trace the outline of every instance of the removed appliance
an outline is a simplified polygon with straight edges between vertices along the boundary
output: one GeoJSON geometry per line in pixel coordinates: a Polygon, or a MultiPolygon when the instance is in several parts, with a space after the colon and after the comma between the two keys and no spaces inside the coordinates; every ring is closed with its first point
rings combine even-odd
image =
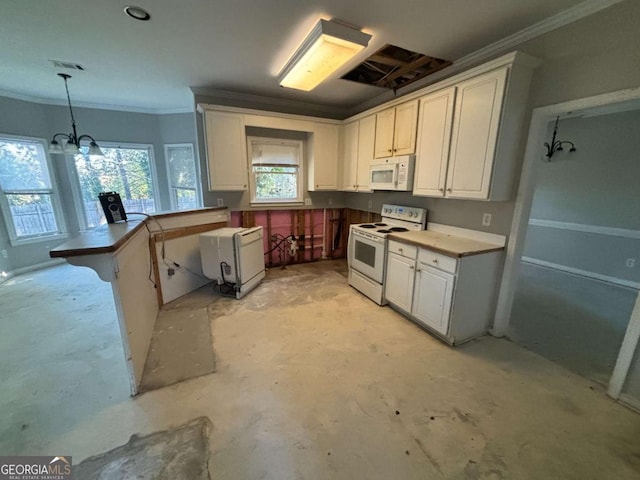
{"type": "Polygon", "coordinates": [[[375,190],[406,191],[411,191],[413,187],[413,176],[415,160],[415,155],[402,155],[400,156],[377,159],[373,161],[370,167],[370,189],[375,190]]]}
{"type": "Polygon", "coordinates": [[[240,299],[259,284],[265,276],[265,270],[263,246],[263,228],[259,226],[250,228],[236,227],[223,228],[200,234],[199,239],[203,273],[206,277],[216,281],[222,294],[240,299]]]}
{"type": "Polygon", "coordinates": [[[379,305],[385,305],[384,292],[384,285],[387,249],[387,235],[394,232],[413,231],[425,230],[428,210],[421,208],[384,204],[381,211],[382,221],[375,223],[355,224],[350,226],[348,246],[349,284],[379,305]]]}

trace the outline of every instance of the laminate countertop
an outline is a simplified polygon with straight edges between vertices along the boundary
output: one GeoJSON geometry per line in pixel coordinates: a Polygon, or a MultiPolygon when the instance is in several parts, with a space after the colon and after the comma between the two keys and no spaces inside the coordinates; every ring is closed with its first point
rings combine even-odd
{"type": "Polygon", "coordinates": [[[126,222],[102,225],[86,232],[52,249],[49,253],[51,258],[63,258],[75,256],[90,255],[113,252],[117,251],[121,246],[148,222],[153,222],[153,219],[163,219],[188,215],[209,213],[219,210],[225,211],[228,207],[213,207],[199,209],[151,214],[148,219],[135,215],[126,222]]]}
{"type": "Polygon", "coordinates": [[[453,235],[426,230],[420,231],[413,231],[394,233],[388,235],[388,239],[409,244],[434,251],[448,256],[458,258],[486,253],[502,251],[506,248],[504,246],[453,235]]]}

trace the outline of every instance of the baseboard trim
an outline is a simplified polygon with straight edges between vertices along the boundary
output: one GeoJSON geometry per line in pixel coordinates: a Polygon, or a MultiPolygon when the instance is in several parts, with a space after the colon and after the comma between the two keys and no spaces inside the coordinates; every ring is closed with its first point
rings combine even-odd
{"type": "Polygon", "coordinates": [[[19,268],[8,272],[8,275],[0,281],[5,281],[17,275],[28,273],[33,271],[38,270],[65,263],[65,259],[56,259],[50,261],[44,262],[37,264],[19,268]]]}
{"type": "Polygon", "coordinates": [[[597,280],[637,290],[640,290],[640,283],[600,274],[597,273],[579,269],[541,260],[529,257],[523,256],[521,261],[528,263],[553,269],[597,280]]]}
{"type": "Polygon", "coordinates": [[[640,239],[640,230],[634,230],[611,227],[575,223],[540,219],[532,219],[529,220],[529,225],[550,228],[575,231],[579,232],[592,233],[610,236],[633,239],[640,239]]]}
{"type": "Polygon", "coordinates": [[[626,406],[639,413],[640,413],[640,399],[638,399],[627,394],[620,394],[618,401],[626,406]]]}

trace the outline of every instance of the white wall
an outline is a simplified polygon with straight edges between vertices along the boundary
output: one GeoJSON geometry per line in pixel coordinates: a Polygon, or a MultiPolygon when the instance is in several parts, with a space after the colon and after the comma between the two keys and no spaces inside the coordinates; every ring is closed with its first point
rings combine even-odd
{"type": "Polygon", "coordinates": [[[594,117],[567,119],[559,123],[559,138],[574,141],[577,152],[557,152],[550,162],[543,164],[539,170],[531,215],[532,221],[540,225],[529,225],[525,245],[524,256],[619,279],[640,283],[640,190],[638,184],[640,177],[640,110],[594,117]],[[625,267],[625,260],[634,257],[639,264],[634,268],[625,267]],[[581,225],[590,231],[575,231],[581,225]]]}

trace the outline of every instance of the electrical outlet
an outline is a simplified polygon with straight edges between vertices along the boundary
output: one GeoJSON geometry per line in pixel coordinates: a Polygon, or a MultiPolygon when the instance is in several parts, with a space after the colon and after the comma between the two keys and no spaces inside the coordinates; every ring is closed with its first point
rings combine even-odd
{"type": "Polygon", "coordinates": [[[369,200],[367,205],[370,210],[373,206],[373,204],[372,200],[369,200]]]}
{"type": "Polygon", "coordinates": [[[333,200],[334,199],[330,198],[328,200],[328,205],[333,205],[333,200]]]}
{"type": "Polygon", "coordinates": [[[312,201],[311,198],[307,197],[304,198],[304,203],[307,207],[308,206],[312,205],[312,201]]]}
{"type": "Polygon", "coordinates": [[[485,226],[489,226],[491,225],[492,215],[493,214],[485,213],[484,212],[482,219],[482,225],[485,226]]]}
{"type": "Polygon", "coordinates": [[[635,266],[635,258],[628,258],[625,263],[626,267],[630,268],[634,268],[635,266]]]}
{"type": "Polygon", "coordinates": [[[2,253],[2,257],[4,258],[8,258],[8,251],[5,249],[3,249],[1,253],[2,253]]]}
{"type": "Polygon", "coordinates": [[[224,199],[222,198],[217,198],[217,206],[220,207],[224,206],[224,199]]]}

